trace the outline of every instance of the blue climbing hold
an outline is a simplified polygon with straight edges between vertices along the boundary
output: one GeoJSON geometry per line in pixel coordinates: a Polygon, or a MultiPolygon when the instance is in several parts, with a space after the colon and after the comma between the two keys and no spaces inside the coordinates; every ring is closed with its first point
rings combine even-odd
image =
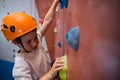
{"type": "Polygon", "coordinates": [[[78,50],[79,46],[79,35],[80,31],[79,33],[79,27],[74,27],[76,28],[71,28],[70,30],[66,35],[66,40],[68,43],[72,48],[73,49],[76,51],[78,50]]]}
{"type": "Polygon", "coordinates": [[[61,9],[69,7],[68,6],[68,0],[60,0],[60,7],[61,9]]]}
{"type": "Polygon", "coordinates": [[[62,47],[62,43],[60,42],[58,42],[58,46],[61,48],[62,47]]]}

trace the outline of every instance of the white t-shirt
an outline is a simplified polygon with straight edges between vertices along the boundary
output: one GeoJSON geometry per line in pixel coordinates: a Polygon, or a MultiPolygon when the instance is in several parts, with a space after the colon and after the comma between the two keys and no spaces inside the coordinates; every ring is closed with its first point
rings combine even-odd
{"type": "Polygon", "coordinates": [[[38,38],[40,42],[40,43],[36,51],[32,52],[25,54],[27,53],[24,53],[20,54],[22,53],[17,53],[15,59],[15,63],[13,69],[13,76],[15,80],[37,80],[39,79],[45,74],[49,71],[50,67],[50,61],[47,55],[47,53],[46,53],[44,48],[42,47],[41,43],[42,37],[41,39],[41,35],[42,34],[38,33],[38,38]]]}

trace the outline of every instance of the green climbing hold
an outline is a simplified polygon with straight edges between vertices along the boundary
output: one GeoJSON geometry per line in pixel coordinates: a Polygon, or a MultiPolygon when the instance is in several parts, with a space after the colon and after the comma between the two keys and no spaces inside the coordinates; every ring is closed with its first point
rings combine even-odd
{"type": "Polygon", "coordinates": [[[61,80],[66,80],[67,72],[67,55],[65,55],[63,56],[64,60],[64,68],[63,69],[59,71],[59,75],[61,80]]]}

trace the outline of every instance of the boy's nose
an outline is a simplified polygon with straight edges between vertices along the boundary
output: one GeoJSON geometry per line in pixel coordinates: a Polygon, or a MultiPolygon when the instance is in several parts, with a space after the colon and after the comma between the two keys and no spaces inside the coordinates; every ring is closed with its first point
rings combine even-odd
{"type": "Polygon", "coordinates": [[[36,45],[36,43],[32,43],[32,47],[35,47],[36,45]]]}
{"type": "Polygon", "coordinates": [[[33,48],[37,46],[38,42],[36,41],[32,41],[32,46],[33,48]]]}

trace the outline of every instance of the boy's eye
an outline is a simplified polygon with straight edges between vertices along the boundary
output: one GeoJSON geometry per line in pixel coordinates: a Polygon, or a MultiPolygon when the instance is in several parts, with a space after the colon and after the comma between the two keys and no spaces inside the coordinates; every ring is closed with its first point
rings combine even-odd
{"type": "Polygon", "coordinates": [[[28,40],[27,42],[28,44],[31,43],[31,40],[28,40]]]}
{"type": "Polygon", "coordinates": [[[39,38],[35,37],[35,41],[36,40],[39,38]]]}

